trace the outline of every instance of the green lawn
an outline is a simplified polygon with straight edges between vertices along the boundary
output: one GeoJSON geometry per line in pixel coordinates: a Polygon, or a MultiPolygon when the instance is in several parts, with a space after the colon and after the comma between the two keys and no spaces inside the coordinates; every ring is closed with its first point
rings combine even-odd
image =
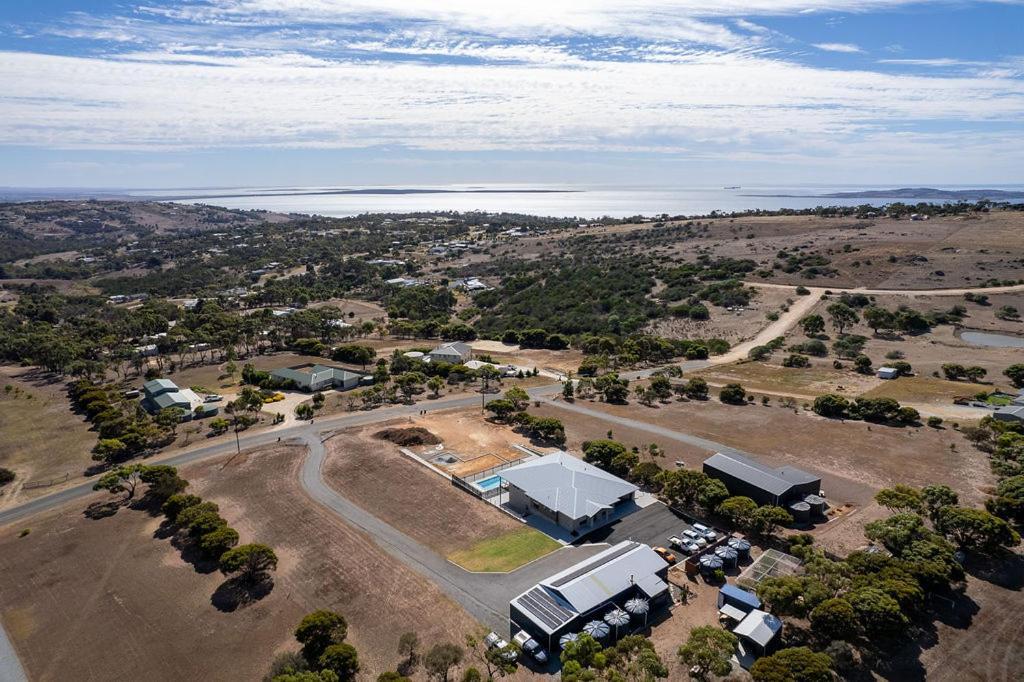
{"type": "Polygon", "coordinates": [[[560,544],[547,536],[530,528],[523,528],[501,536],[483,541],[468,549],[454,552],[447,558],[467,570],[477,572],[508,572],[559,548],[560,544]]]}

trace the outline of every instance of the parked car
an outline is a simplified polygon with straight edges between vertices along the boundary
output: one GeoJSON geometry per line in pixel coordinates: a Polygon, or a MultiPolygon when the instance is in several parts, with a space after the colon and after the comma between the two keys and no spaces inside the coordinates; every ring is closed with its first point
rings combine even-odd
{"type": "Polygon", "coordinates": [[[531,638],[529,634],[525,631],[519,631],[512,640],[521,650],[525,652],[538,663],[543,664],[547,662],[548,658],[547,654],[537,641],[531,638]]]}
{"type": "Polygon", "coordinates": [[[663,547],[652,547],[653,551],[657,553],[660,557],[670,564],[675,564],[678,560],[676,556],[667,549],[663,547]]]}
{"type": "Polygon", "coordinates": [[[211,394],[204,397],[204,402],[211,403],[223,401],[223,396],[211,394]]]}
{"type": "Polygon", "coordinates": [[[502,657],[509,661],[515,661],[518,657],[518,651],[496,633],[492,631],[483,640],[487,647],[504,651],[502,657]]]}
{"type": "Polygon", "coordinates": [[[700,551],[700,547],[695,543],[688,539],[683,539],[680,549],[687,555],[692,555],[700,551]]]}
{"type": "Polygon", "coordinates": [[[683,540],[682,540],[677,536],[670,536],[668,539],[670,547],[676,548],[680,548],[683,544],[683,540]]]}
{"type": "Polygon", "coordinates": [[[703,548],[707,546],[707,540],[695,531],[691,529],[687,529],[682,532],[682,536],[689,539],[692,542],[699,548],[703,548]]]}
{"type": "Polygon", "coordinates": [[[705,538],[710,542],[714,542],[717,538],[717,534],[712,530],[708,527],[699,523],[695,523],[697,524],[693,524],[693,529],[698,533],[705,538]]]}

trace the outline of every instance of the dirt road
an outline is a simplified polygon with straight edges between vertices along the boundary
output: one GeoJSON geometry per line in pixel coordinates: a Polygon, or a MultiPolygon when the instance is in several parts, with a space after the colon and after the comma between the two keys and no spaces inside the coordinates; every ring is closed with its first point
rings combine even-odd
{"type": "Polygon", "coordinates": [[[808,295],[798,296],[788,310],[780,314],[779,318],[760,331],[751,339],[735,346],[726,353],[709,359],[710,364],[726,364],[745,359],[751,349],[757,346],[764,345],[776,337],[783,336],[803,317],[808,314],[821,299],[826,290],[822,288],[813,288],[808,295]]]}
{"type": "MultiPolygon", "coordinates": [[[[1003,293],[1024,292],[1024,284],[1002,286],[986,287],[935,289],[873,289],[864,287],[850,288],[828,287],[822,288],[821,291],[829,290],[835,293],[859,293],[869,295],[947,296],[961,296],[968,293],[983,294],[996,294],[1003,293]]],[[[797,285],[791,285],[756,282],[744,282],[748,286],[763,288],[795,290],[797,285]]]]}

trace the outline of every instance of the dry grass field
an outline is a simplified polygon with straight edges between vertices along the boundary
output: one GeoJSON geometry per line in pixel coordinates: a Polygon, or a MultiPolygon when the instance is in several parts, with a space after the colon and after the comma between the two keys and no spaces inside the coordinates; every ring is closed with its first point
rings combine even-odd
{"type": "MultiPolygon", "coordinates": [[[[781,407],[776,400],[768,407],[760,405],[730,406],[711,400],[704,402],[675,402],[650,408],[635,403],[624,406],[585,401],[579,404],[600,412],[644,422],[698,436],[748,452],[771,466],[793,465],[822,475],[822,484],[834,506],[849,503],[861,508],[870,502],[877,489],[899,482],[914,485],[944,483],[959,491],[967,503],[980,503],[984,490],[993,483],[986,457],[953,429],[899,428],[867,424],[863,422],[826,420],[800,408],[797,412],[781,407]]],[[[615,437],[632,446],[656,441],[668,454],[656,461],[665,468],[671,467],[676,459],[683,459],[689,467],[696,467],[711,453],[645,432],[635,433],[598,418],[583,416],[547,404],[530,412],[563,419],[571,448],[576,448],[583,440],[603,437],[610,427],[615,437]]]]}
{"type": "Polygon", "coordinates": [[[336,433],[327,443],[328,453],[324,468],[325,479],[331,487],[361,507],[443,556],[470,549],[481,542],[523,531],[522,524],[488,504],[456,488],[443,478],[402,454],[397,446],[372,436],[384,426],[375,425],[364,429],[354,429],[336,433]]]}
{"type": "Polygon", "coordinates": [[[280,560],[272,591],[263,600],[227,613],[210,602],[224,578],[217,572],[197,571],[166,538],[155,537],[161,522],[144,511],[122,508],[113,516],[92,521],[81,514],[90,501],[108,498],[103,494],[30,520],[31,534],[18,538],[21,525],[0,530],[0,616],[31,680],[259,680],[276,652],[298,648],[290,634],[304,614],[321,607],[341,612],[349,622],[349,641],[357,647],[367,680],[398,664],[397,641],[403,631],[416,631],[423,642],[459,641],[479,625],[432,584],[385,553],[374,542],[310,500],[299,487],[298,472],[304,448],[280,447],[253,451],[188,467],[182,473],[193,482],[193,491],[220,504],[222,514],[248,541],[263,541],[275,548],[280,560]]]}
{"type": "Polygon", "coordinates": [[[0,386],[11,386],[11,391],[0,390],[0,465],[13,470],[19,478],[0,490],[0,507],[8,506],[51,491],[46,487],[22,487],[27,483],[52,481],[66,476],[70,479],[81,477],[86,469],[92,464],[91,449],[97,439],[88,422],[70,410],[63,383],[42,372],[28,368],[0,366],[0,386]]]}

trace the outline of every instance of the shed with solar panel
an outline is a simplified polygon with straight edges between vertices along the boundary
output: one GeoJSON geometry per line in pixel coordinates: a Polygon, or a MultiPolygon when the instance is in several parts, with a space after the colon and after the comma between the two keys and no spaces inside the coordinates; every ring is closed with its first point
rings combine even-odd
{"type": "MultiPolygon", "coordinates": [[[[588,622],[603,620],[607,614],[635,598],[647,599],[651,609],[666,603],[668,599],[667,574],[670,566],[647,545],[626,540],[541,582],[511,600],[509,612],[512,630],[524,630],[552,651],[564,635],[583,631],[588,622]]],[[[620,636],[629,630],[628,626],[614,629],[620,636]]]]}

